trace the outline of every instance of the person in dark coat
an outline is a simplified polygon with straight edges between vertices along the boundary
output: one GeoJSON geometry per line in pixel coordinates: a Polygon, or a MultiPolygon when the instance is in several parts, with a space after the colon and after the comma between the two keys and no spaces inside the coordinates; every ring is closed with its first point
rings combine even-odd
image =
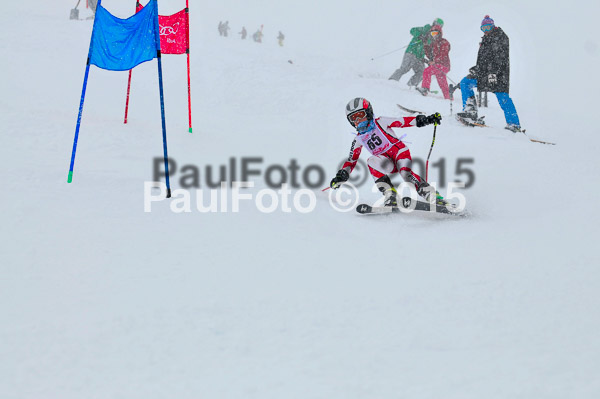
{"type": "Polygon", "coordinates": [[[237,33],[241,35],[241,39],[244,40],[245,40],[245,39],[247,35],[247,31],[245,27],[243,25],[241,32],[237,33]]]}
{"type": "Polygon", "coordinates": [[[516,109],[512,100],[509,96],[510,64],[509,57],[509,39],[502,29],[496,26],[493,19],[486,15],[481,24],[481,29],[484,33],[480,46],[477,59],[477,64],[469,70],[469,74],[460,82],[463,104],[463,112],[456,114],[461,117],[477,121],[477,105],[473,90],[476,86],[480,92],[486,91],[495,93],[501,107],[504,112],[507,125],[506,128],[514,132],[521,130],[520,123],[516,109]]]}

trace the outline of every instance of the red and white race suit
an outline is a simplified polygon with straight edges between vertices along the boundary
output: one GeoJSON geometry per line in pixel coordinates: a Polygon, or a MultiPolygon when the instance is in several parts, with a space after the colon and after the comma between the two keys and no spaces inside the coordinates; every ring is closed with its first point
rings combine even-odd
{"type": "Polygon", "coordinates": [[[423,180],[420,176],[412,171],[411,167],[412,163],[412,159],[408,147],[400,140],[396,137],[392,128],[403,128],[415,126],[415,117],[405,117],[399,118],[383,117],[375,118],[375,128],[367,133],[361,134],[357,134],[353,142],[348,159],[341,167],[350,174],[356,165],[363,147],[364,147],[373,155],[367,159],[367,165],[372,176],[376,180],[386,175],[390,175],[394,173],[399,173],[404,181],[413,183],[418,191],[418,184],[423,180]]]}

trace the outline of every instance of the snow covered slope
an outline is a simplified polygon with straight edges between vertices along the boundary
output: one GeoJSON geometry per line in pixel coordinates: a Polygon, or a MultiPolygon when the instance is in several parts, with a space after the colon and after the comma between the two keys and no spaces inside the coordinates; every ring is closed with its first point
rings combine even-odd
{"type": "MultiPolygon", "coordinates": [[[[315,189],[316,209],[309,213],[276,211],[265,215],[250,201],[243,202],[239,213],[171,212],[172,200],[152,203],[152,213],[144,212],[144,182],[153,179],[153,158],[163,156],[156,60],[134,69],[128,125],[122,124],[127,74],[91,69],[72,185],[66,180],[92,21],[68,21],[71,2],[11,2],[3,5],[0,119],[3,181],[0,286],[0,398],[441,398],[595,398],[600,395],[599,284],[596,211],[599,132],[595,118],[599,42],[593,18],[600,10],[594,1],[578,1],[551,5],[541,1],[422,1],[420,10],[392,1],[271,2],[264,0],[252,3],[227,1],[201,6],[191,2],[193,135],[187,132],[185,57],[163,57],[169,153],[179,166],[198,165],[202,189],[206,189],[205,168],[228,165],[230,158],[263,157],[251,195],[266,187],[264,172],[269,165],[318,165],[327,171],[325,187],[348,152],[352,137],[342,107],[355,96],[369,97],[379,115],[402,116],[395,103],[443,115],[431,161],[446,160],[446,181],[460,180],[455,171],[458,158],[474,158],[475,184],[464,191],[470,218],[444,218],[413,214],[374,218],[332,210],[327,195],[315,189]],[[452,119],[448,102],[407,91],[404,84],[386,80],[401,61],[402,52],[372,62],[371,58],[409,43],[408,28],[444,18],[444,36],[452,43],[450,77],[458,82],[475,62],[480,19],[489,13],[511,38],[511,93],[524,126],[532,136],[558,143],[554,146],[539,145],[505,131],[502,114],[494,97],[485,113],[492,128],[469,130],[452,119]],[[265,43],[242,42],[236,34],[244,24],[250,33],[265,23],[265,43]],[[233,37],[219,38],[216,24],[229,18],[233,37]],[[274,39],[279,29],[287,35],[283,49],[274,39]]],[[[404,129],[413,157],[426,158],[431,142],[432,128],[404,129]]],[[[132,14],[135,1],[104,0],[104,6],[122,18],[132,14]]],[[[184,1],[159,0],[161,15],[179,11],[184,1]]],[[[365,185],[360,188],[360,198],[371,203],[380,197],[365,185]]],[[[174,190],[181,187],[179,169],[171,179],[174,190]]],[[[430,168],[431,180],[439,180],[439,168],[430,168]]]]}

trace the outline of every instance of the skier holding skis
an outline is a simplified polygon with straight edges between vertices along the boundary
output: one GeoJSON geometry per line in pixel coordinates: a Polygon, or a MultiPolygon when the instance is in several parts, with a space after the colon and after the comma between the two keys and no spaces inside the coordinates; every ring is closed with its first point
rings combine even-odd
{"type": "Polygon", "coordinates": [[[412,86],[417,86],[423,78],[423,71],[425,67],[424,57],[425,59],[424,44],[428,40],[427,36],[431,27],[429,24],[422,27],[414,27],[410,29],[410,33],[413,37],[406,50],[400,67],[390,76],[389,80],[394,80],[399,81],[401,77],[412,69],[414,74],[407,83],[409,87],[412,86]]]}
{"type": "Polygon", "coordinates": [[[262,29],[260,29],[255,32],[252,37],[254,41],[258,43],[262,43],[262,38],[263,36],[262,29]]]}
{"type": "Polygon", "coordinates": [[[468,123],[473,123],[483,124],[483,120],[478,118],[477,105],[473,90],[476,86],[480,92],[487,91],[495,93],[499,103],[504,113],[507,125],[505,128],[514,132],[521,131],[520,121],[514,104],[509,95],[509,78],[510,72],[509,49],[509,39],[502,29],[496,26],[493,19],[486,15],[481,24],[481,29],[484,33],[479,49],[476,66],[471,68],[468,75],[460,81],[463,105],[463,113],[457,113],[457,119],[463,119],[468,123]]]}
{"type": "MultiPolygon", "coordinates": [[[[350,174],[356,165],[362,150],[363,146],[373,155],[367,159],[367,164],[378,188],[385,197],[385,206],[397,206],[397,192],[390,179],[389,175],[399,173],[404,181],[414,184],[418,194],[428,201],[433,190],[428,183],[411,169],[412,159],[408,147],[394,135],[392,128],[421,127],[431,124],[441,124],[442,116],[438,112],[429,116],[422,115],[398,118],[386,117],[374,117],[373,108],[369,101],[363,98],[355,98],[346,105],[346,116],[350,124],[358,131],[352,143],[350,154],[347,160],[330,183],[331,189],[336,189],[349,179],[350,174]]],[[[436,204],[441,205],[447,205],[446,201],[436,192],[436,204]]]]}
{"type": "Polygon", "coordinates": [[[439,25],[434,25],[429,33],[432,38],[431,44],[425,45],[425,52],[432,55],[431,61],[425,60],[429,65],[423,72],[423,78],[422,87],[417,89],[422,95],[427,96],[430,90],[431,79],[434,74],[441,89],[445,99],[450,99],[450,94],[446,76],[450,69],[450,65],[449,52],[451,48],[450,44],[447,40],[443,38],[442,27],[439,25]]]}

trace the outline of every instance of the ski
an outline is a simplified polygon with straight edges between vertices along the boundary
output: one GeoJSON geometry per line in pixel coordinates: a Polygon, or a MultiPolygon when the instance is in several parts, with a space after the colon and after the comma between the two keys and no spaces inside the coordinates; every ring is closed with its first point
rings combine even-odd
{"type": "Polygon", "coordinates": [[[476,121],[470,120],[472,119],[462,117],[457,114],[458,115],[455,115],[456,120],[458,121],[464,125],[470,127],[488,127],[490,126],[486,125],[483,119],[484,117],[480,118],[476,121]]]}
{"type": "Polygon", "coordinates": [[[424,112],[416,110],[413,110],[405,107],[399,104],[396,105],[400,108],[400,109],[404,111],[412,114],[416,113],[420,114],[424,114],[424,112]]]}
{"type": "MultiPolygon", "coordinates": [[[[526,129],[521,129],[523,130],[513,131],[513,133],[523,133],[531,142],[544,144],[549,145],[556,145],[556,143],[549,142],[531,138],[526,133],[526,129]]],[[[506,130],[510,130],[512,129],[508,129],[506,130]]]]}
{"type": "MultiPolygon", "coordinates": [[[[475,122],[467,118],[459,117],[461,116],[456,115],[456,120],[457,120],[464,125],[470,127],[491,127],[482,123],[478,123],[483,121],[483,117],[478,120],[480,122],[475,122]]],[[[529,137],[526,133],[526,128],[521,130],[513,133],[522,133],[526,136],[529,141],[536,143],[544,144],[549,145],[556,145],[556,143],[535,139],[529,137]]]]}
{"type": "MultiPolygon", "coordinates": [[[[526,135],[531,142],[544,144],[549,145],[556,145],[556,143],[544,141],[530,138],[530,137],[526,135]]],[[[525,133],[525,131],[522,132],[525,133]]]]}
{"type": "MultiPolygon", "coordinates": [[[[401,211],[400,207],[407,209],[407,210],[411,208],[413,201],[410,197],[404,197],[398,207],[386,206],[373,206],[366,204],[359,204],[356,209],[359,214],[368,215],[400,213],[406,213],[401,211]]],[[[448,204],[447,206],[441,205],[436,205],[435,213],[439,213],[460,216],[466,214],[457,210],[454,205],[448,204]]],[[[431,208],[429,203],[424,202],[416,200],[418,201],[414,201],[414,211],[421,211],[430,212],[431,208]]]]}

